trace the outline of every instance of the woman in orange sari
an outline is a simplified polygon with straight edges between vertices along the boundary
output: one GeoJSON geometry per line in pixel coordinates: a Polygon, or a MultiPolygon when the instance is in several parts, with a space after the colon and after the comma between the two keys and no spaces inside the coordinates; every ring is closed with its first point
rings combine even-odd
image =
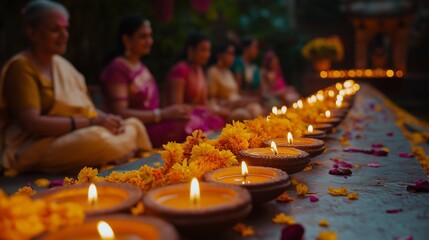
{"type": "Polygon", "coordinates": [[[136,119],[123,120],[117,116],[103,113],[95,108],[88,95],[83,76],[65,59],[61,55],[65,53],[69,36],[68,31],[68,12],[63,6],[57,3],[45,0],[31,1],[24,9],[24,17],[27,34],[31,43],[30,47],[14,56],[3,68],[0,80],[0,109],[1,117],[0,126],[1,146],[0,150],[2,166],[19,172],[32,171],[38,171],[51,173],[66,172],[75,172],[85,166],[97,166],[129,156],[138,149],[152,149],[144,126],[136,119]]]}

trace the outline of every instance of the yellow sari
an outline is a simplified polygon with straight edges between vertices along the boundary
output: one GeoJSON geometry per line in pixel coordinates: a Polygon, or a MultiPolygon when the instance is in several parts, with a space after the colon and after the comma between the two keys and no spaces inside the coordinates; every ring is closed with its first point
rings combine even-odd
{"type": "MultiPolygon", "coordinates": [[[[9,65],[15,60],[26,58],[22,53],[13,57],[2,69],[0,81],[0,133],[1,141],[0,150],[1,164],[7,169],[13,169],[19,172],[31,171],[39,171],[52,173],[76,171],[85,166],[99,166],[108,162],[124,157],[134,150],[150,150],[152,146],[145,128],[139,120],[130,118],[125,121],[125,133],[114,135],[104,127],[94,126],[82,128],[58,137],[43,136],[25,131],[9,114],[8,107],[4,97],[4,84],[9,65]]],[[[95,107],[88,96],[84,78],[69,62],[60,56],[53,56],[53,67],[54,103],[47,116],[80,117],[94,118],[97,114],[95,107]]]]}

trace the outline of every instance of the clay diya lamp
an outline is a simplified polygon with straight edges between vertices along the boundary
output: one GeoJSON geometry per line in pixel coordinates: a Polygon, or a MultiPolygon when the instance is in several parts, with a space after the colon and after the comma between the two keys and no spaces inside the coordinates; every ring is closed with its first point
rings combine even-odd
{"type": "Polygon", "coordinates": [[[340,118],[336,118],[331,116],[331,112],[328,110],[327,110],[324,115],[324,117],[318,118],[316,121],[316,123],[328,124],[332,124],[334,128],[335,127],[339,125],[342,119],[340,118]]]}
{"type": "Polygon", "coordinates": [[[179,235],[172,225],[158,218],[150,217],[139,217],[133,216],[116,214],[118,215],[112,215],[93,217],[86,220],[83,224],[75,226],[64,228],[56,232],[46,234],[36,239],[39,240],[59,240],[90,239],[113,240],[127,239],[132,240],[176,240],[180,239],[179,235]]]}
{"type": "Polygon", "coordinates": [[[269,145],[271,142],[275,142],[276,145],[280,147],[290,147],[294,148],[299,149],[306,152],[310,155],[310,159],[311,158],[315,157],[323,153],[326,148],[324,141],[316,139],[308,138],[303,138],[293,139],[293,135],[289,132],[287,135],[287,139],[285,138],[279,138],[264,142],[265,145],[269,145]]]}
{"type": "Polygon", "coordinates": [[[255,166],[251,166],[247,167],[245,161],[241,161],[241,167],[233,167],[216,169],[205,174],[204,177],[205,181],[240,186],[246,188],[250,193],[252,197],[252,201],[257,204],[269,201],[281,195],[290,184],[290,180],[288,174],[281,170],[274,168],[255,166]]]}
{"type": "Polygon", "coordinates": [[[261,166],[275,168],[280,169],[284,171],[288,174],[296,173],[302,171],[306,167],[310,160],[309,155],[307,152],[294,148],[282,148],[284,147],[277,148],[277,147],[274,141],[270,148],[256,148],[244,150],[240,151],[237,157],[239,161],[245,161],[251,166],[261,166]]]}
{"type": "Polygon", "coordinates": [[[331,133],[333,128],[333,125],[331,124],[315,123],[313,124],[312,124],[314,129],[317,130],[321,130],[326,132],[327,133],[331,133]]]}
{"type": "Polygon", "coordinates": [[[81,205],[84,209],[86,216],[93,216],[121,212],[127,212],[130,208],[134,206],[141,200],[143,195],[141,189],[133,185],[124,183],[115,183],[101,182],[94,184],[81,184],[69,186],[59,187],[37,193],[33,198],[38,199],[43,199],[47,201],[51,201],[60,203],[63,202],[73,202],[81,205]]]}
{"type": "Polygon", "coordinates": [[[310,138],[322,140],[326,138],[326,132],[322,130],[315,130],[313,126],[313,125],[310,124],[307,129],[307,130],[303,135],[303,137],[308,138],[310,138]]]}
{"type": "Polygon", "coordinates": [[[235,186],[230,186],[222,184],[208,183],[199,183],[195,177],[190,184],[180,184],[161,187],[150,191],[144,196],[143,200],[147,214],[162,218],[176,226],[178,230],[187,235],[201,235],[210,232],[214,233],[220,230],[225,229],[242,220],[249,214],[252,208],[250,194],[246,189],[235,186]]]}

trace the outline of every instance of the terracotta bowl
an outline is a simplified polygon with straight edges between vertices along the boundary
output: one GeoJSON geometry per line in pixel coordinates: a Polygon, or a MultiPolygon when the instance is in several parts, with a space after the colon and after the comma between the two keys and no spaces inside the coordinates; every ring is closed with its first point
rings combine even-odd
{"type": "Polygon", "coordinates": [[[294,139],[293,143],[289,144],[286,138],[277,138],[279,139],[274,139],[267,141],[263,142],[266,146],[270,146],[272,140],[273,141],[274,141],[278,147],[292,147],[307,152],[310,156],[310,158],[313,158],[323,153],[326,148],[326,145],[324,141],[316,139],[310,138],[302,138],[294,139]]]}
{"type": "Polygon", "coordinates": [[[280,169],[284,171],[288,174],[296,173],[302,171],[307,165],[310,161],[309,155],[307,152],[294,148],[288,148],[278,147],[279,154],[277,157],[273,154],[266,154],[267,151],[271,152],[271,148],[256,148],[244,150],[241,150],[236,158],[240,161],[245,161],[248,165],[253,166],[262,166],[275,168],[280,169]]]}
{"type": "Polygon", "coordinates": [[[64,202],[74,202],[79,204],[84,208],[86,216],[93,216],[121,212],[128,212],[130,208],[134,206],[141,200],[143,195],[141,189],[133,185],[124,183],[117,183],[101,182],[95,184],[97,189],[98,199],[96,206],[90,206],[88,203],[88,189],[90,184],[81,184],[54,188],[40,192],[33,196],[34,199],[42,199],[59,203],[64,202]]]}
{"type": "MultiPolygon", "coordinates": [[[[229,186],[222,184],[208,183],[200,182],[201,204],[197,207],[176,207],[181,203],[174,198],[181,195],[189,198],[190,184],[180,184],[167,186],[155,189],[150,191],[144,196],[143,200],[147,214],[159,217],[173,224],[178,230],[186,235],[198,235],[212,233],[220,231],[224,229],[228,229],[234,224],[244,219],[250,212],[252,208],[251,201],[251,197],[249,193],[246,189],[236,186],[229,186]],[[223,198],[227,201],[220,204],[216,204],[210,199],[209,195],[223,198]]],[[[191,205],[189,200],[187,205],[191,205]]]]}
{"type": "Polygon", "coordinates": [[[320,118],[316,120],[316,123],[319,124],[319,123],[326,124],[332,124],[334,128],[335,127],[337,126],[341,123],[342,119],[340,118],[330,117],[332,118],[320,118]]]}
{"type": "Polygon", "coordinates": [[[324,131],[328,134],[332,132],[333,126],[332,124],[324,123],[315,123],[317,124],[313,124],[315,130],[320,130],[324,131]]]}
{"type": "Polygon", "coordinates": [[[246,180],[242,177],[241,171],[241,167],[234,167],[217,169],[209,172],[204,175],[205,181],[239,186],[247,189],[251,194],[253,203],[258,204],[272,200],[281,195],[290,184],[290,180],[288,174],[281,170],[280,169],[254,166],[249,166],[248,168],[249,174],[246,180]],[[257,179],[261,179],[260,183],[257,179]]]}
{"type": "Polygon", "coordinates": [[[313,130],[313,132],[312,133],[306,132],[303,134],[304,139],[305,138],[311,138],[315,139],[324,140],[326,137],[326,132],[322,130],[313,130]]]}
{"type": "Polygon", "coordinates": [[[75,226],[64,228],[56,232],[51,233],[47,233],[36,239],[39,240],[56,240],[60,239],[63,240],[86,239],[100,239],[97,228],[98,221],[103,221],[107,222],[114,232],[116,239],[136,239],[159,240],[179,240],[180,236],[172,225],[158,218],[150,217],[139,217],[133,216],[116,214],[118,215],[109,215],[93,217],[86,220],[83,224],[75,226]]]}

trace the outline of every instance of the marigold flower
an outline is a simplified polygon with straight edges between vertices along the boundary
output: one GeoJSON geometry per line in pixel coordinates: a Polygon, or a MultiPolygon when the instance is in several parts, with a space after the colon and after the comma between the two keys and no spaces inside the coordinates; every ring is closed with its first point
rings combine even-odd
{"type": "Polygon", "coordinates": [[[355,192],[351,193],[350,192],[347,196],[348,199],[351,200],[357,200],[359,198],[359,194],[355,192]]]}
{"type": "Polygon", "coordinates": [[[299,195],[306,195],[304,194],[308,193],[308,186],[302,183],[298,183],[300,184],[296,185],[296,193],[299,195]]]}
{"type": "Polygon", "coordinates": [[[31,196],[35,194],[36,194],[36,192],[32,187],[28,186],[24,186],[24,187],[18,189],[16,193],[14,194],[17,195],[31,196]]]}
{"type": "Polygon", "coordinates": [[[329,193],[330,194],[334,196],[347,196],[348,192],[348,190],[344,187],[343,186],[337,189],[330,187],[328,187],[329,193]]]}
{"type": "Polygon", "coordinates": [[[290,225],[295,224],[295,222],[294,218],[283,213],[278,213],[272,220],[273,222],[279,224],[286,224],[290,225]]]}
{"type": "Polygon", "coordinates": [[[293,198],[289,196],[287,192],[283,192],[281,195],[276,198],[277,201],[282,202],[290,202],[294,200],[293,198]]]}
{"type": "Polygon", "coordinates": [[[320,232],[317,238],[317,240],[336,240],[338,239],[335,232],[333,231],[322,231],[324,232],[320,232]]]}
{"type": "Polygon", "coordinates": [[[131,211],[132,215],[136,216],[141,215],[144,213],[145,209],[145,208],[142,202],[138,202],[138,203],[135,207],[131,208],[131,211]]]}
{"type": "Polygon", "coordinates": [[[50,182],[48,179],[44,178],[40,178],[35,181],[35,185],[38,187],[45,187],[49,186],[50,182]]]}
{"type": "Polygon", "coordinates": [[[319,226],[324,227],[329,227],[329,223],[328,220],[324,219],[321,219],[319,222],[319,226]]]}
{"type": "Polygon", "coordinates": [[[243,237],[252,236],[254,235],[254,230],[252,226],[246,226],[245,224],[241,223],[237,223],[237,224],[233,226],[233,231],[234,231],[241,234],[243,237]]]}

